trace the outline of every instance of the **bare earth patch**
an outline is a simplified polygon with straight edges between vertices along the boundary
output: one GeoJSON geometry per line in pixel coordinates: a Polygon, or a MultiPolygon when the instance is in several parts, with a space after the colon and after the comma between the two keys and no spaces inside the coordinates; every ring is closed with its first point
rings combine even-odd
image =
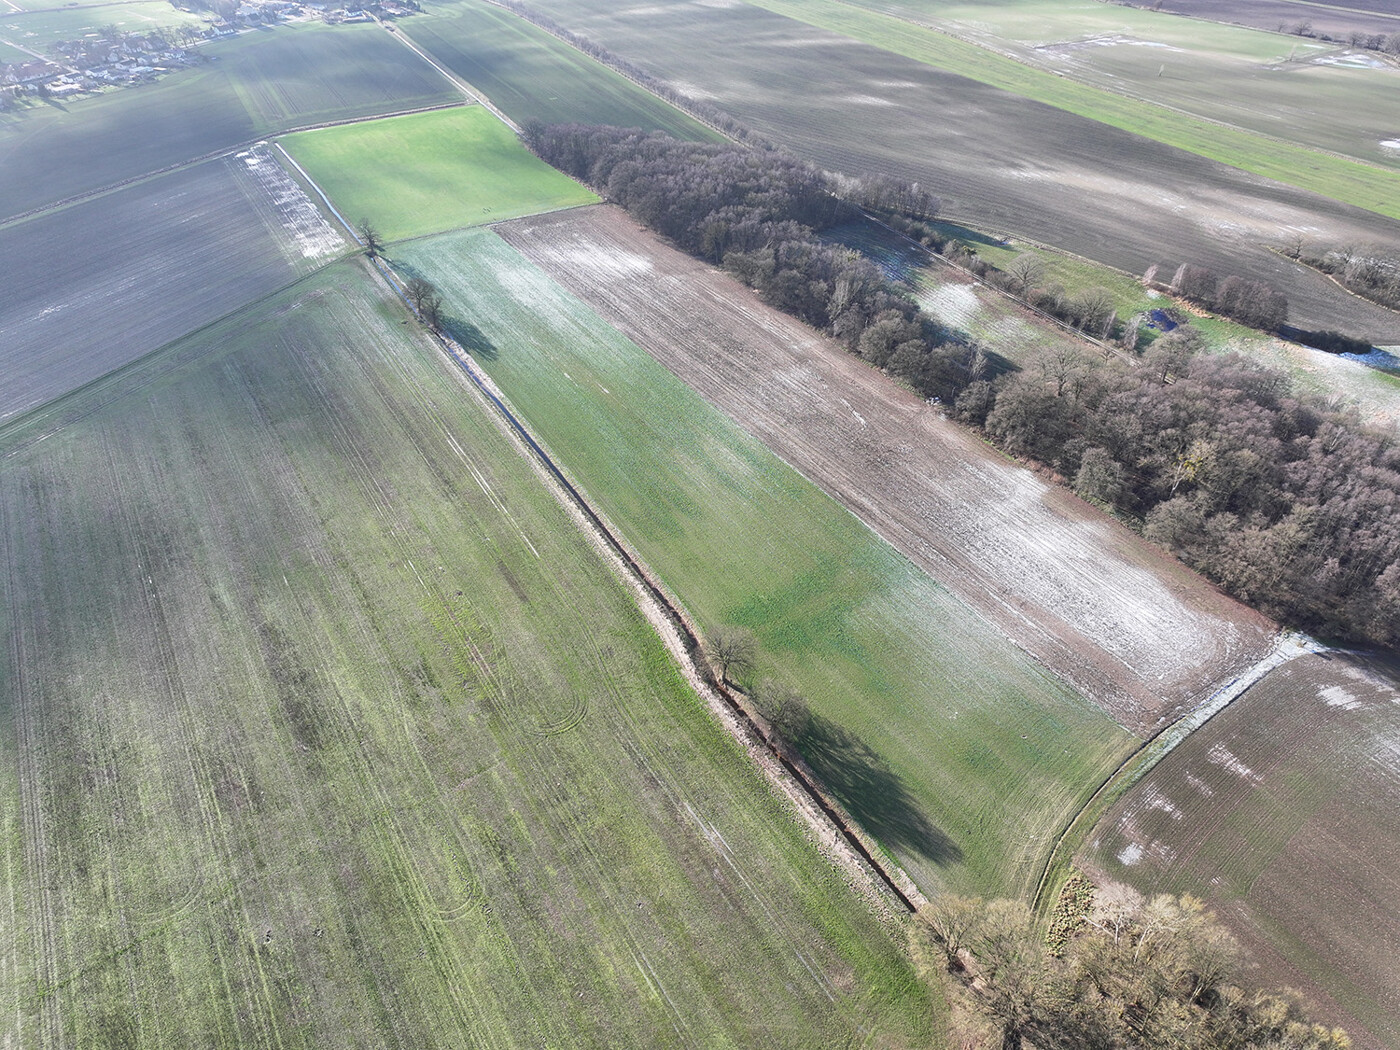
{"type": "Polygon", "coordinates": [[[767,307],[734,280],[662,244],[617,209],[601,207],[521,220],[499,227],[502,236],[770,448],[829,492],[896,547],[1007,633],[1014,641],[1132,730],[1147,732],[1208,696],[1216,686],[1259,658],[1270,644],[1272,623],[1225,597],[1176,562],[1068,493],[1004,459],[938,410],[798,322],[767,307]]]}

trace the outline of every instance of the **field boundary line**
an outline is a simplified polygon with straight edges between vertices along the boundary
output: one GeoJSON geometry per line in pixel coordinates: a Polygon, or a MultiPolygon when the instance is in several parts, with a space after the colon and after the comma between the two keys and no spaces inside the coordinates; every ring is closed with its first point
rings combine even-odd
{"type": "MultiPolygon", "coordinates": [[[[667,634],[674,632],[676,645],[667,644],[696,691],[705,695],[713,708],[729,717],[722,720],[739,743],[764,755],[763,771],[775,765],[825,820],[827,827],[861,861],[857,866],[872,876],[875,889],[893,896],[907,913],[913,914],[926,899],[913,882],[892,860],[880,858],[881,848],[822,786],[804,764],[785,755],[739,698],[737,692],[716,679],[696,656],[701,650],[700,631],[604,517],[597,511],[510,407],[506,396],[474,363],[469,353],[452,339],[424,327],[497,413],[537,463],[562,502],[576,511],[589,531],[638,590],[640,598],[660,613],[660,624],[648,616],[665,644],[667,634]]],[[[378,273],[413,312],[392,269],[380,259],[373,260],[378,273]]]]}
{"type": "Polygon", "coordinates": [[[1093,810],[1092,828],[1121,797],[1187,739],[1280,666],[1304,655],[1337,651],[1299,632],[1285,629],[1279,632],[1270,651],[1258,661],[1215,690],[1199,705],[1145,739],[1108,774],[1056,837],[1045,863],[1032,902],[1033,911],[1041,914],[1049,903],[1046,896],[1061,849],[1079,823],[1093,810]]]}
{"type": "MultiPolygon", "coordinates": [[[[662,96],[651,86],[627,71],[596,55],[591,54],[564,33],[571,32],[559,26],[546,25],[532,17],[533,12],[523,9],[515,9],[497,0],[481,0],[486,4],[497,8],[539,29],[591,61],[608,69],[637,86],[659,101],[736,144],[747,144],[708,119],[673,101],[662,96]]],[[[610,57],[614,53],[596,44],[610,57]]]]}
{"type": "Polygon", "coordinates": [[[302,132],[388,119],[447,109],[461,108],[471,103],[457,101],[376,115],[340,119],[293,127],[273,132],[135,176],[12,215],[0,217],[0,231],[41,216],[108,195],[119,190],[208,162],[230,156],[264,142],[268,142],[284,136],[302,132]]]}
{"type": "Polygon", "coordinates": [[[37,424],[44,414],[52,412],[65,401],[93,395],[101,385],[119,382],[125,372],[137,376],[142,369],[153,367],[156,358],[168,354],[179,344],[200,333],[225,323],[235,315],[285,293],[314,277],[326,268],[350,261],[354,254],[330,259],[282,286],[246,302],[211,320],[197,326],[138,357],[91,379],[75,388],[0,421],[0,461],[8,460],[48,438],[102,410],[117,401],[173,372],[223,349],[215,346],[172,363],[134,387],[118,391],[111,397],[101,398],[80,412],[59,418],[54,424],[33,437],[16,437],[28,428],[37,424]]]}
{"type": "Polygon", "coordinates": [[[370,16],[393,37],[397,39],[411,50],[449,81],[453,86],[494,115],[518,136],[522,133],[522,128],[491,102],[488,96],[438,63],[428,52],[422,49],[404,33],[375,16],[370,16]]]}
{"type": "Polygon", "coordinates": [[[333,205],[329,198],[316,182],[279,142],[274,142],[275,147],[323,201],[325,205],[351,236],[357,245],[363,247],[364,243],[358,233],[333,205]]]}

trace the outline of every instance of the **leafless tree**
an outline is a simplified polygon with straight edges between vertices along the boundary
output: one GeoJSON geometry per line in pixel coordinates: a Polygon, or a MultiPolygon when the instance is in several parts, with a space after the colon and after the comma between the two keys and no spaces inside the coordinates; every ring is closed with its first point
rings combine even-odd
{"type": "Polygon", "coordinates": [[[752,632],[740,627],[722,625],[713,628],[706,633],[703,642],[704,653],[711,663],[718,668],[721,681],[730,683],[737,677],[741,677],[753,669],[757,655],[757,640],[752,632]]]}

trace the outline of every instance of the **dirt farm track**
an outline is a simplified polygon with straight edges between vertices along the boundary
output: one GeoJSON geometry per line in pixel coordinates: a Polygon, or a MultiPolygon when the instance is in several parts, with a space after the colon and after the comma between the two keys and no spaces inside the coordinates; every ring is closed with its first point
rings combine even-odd
{"type": "Polygon", "coordinates": [[[843,503],[889,542],[1005,631],[1009,637],[1132,730],[1149,732],[1258,659],[1270,644],[1273,626],[1068,493],[1001,457],[930,405],[803,325],[768,308],[734,280],[666,246],[614,208],[596,207],[505,223],[497,232],[761,441],[843,503]]]}

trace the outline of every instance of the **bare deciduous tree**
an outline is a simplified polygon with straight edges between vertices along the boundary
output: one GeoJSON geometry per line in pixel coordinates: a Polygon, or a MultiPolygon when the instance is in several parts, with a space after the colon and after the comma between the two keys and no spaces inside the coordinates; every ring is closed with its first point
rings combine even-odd
{"type": "Polygon", "coordinates": [[[703,642],[704,653],[711,663],[718,669],[721,681],[730,682],[752,670],[757,656],[757,641],[752,632],[740,627],[722,625],[713,628],[706,633],[703,642]]]}
{"type": "Polygon", "coordinates": [[[368,218],[362,218],[357,225],[357,233],[369,257],[377,257],[383,249],[383,240],[377,227],[368,218]]]}

